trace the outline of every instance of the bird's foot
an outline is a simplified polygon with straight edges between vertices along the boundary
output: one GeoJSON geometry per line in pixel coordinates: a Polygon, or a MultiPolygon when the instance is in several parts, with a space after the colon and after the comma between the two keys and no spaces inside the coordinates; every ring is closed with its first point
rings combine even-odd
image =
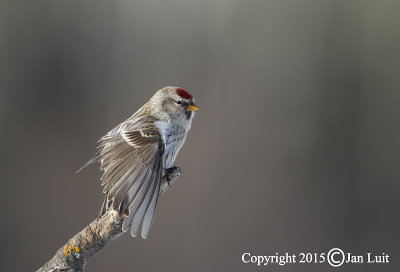
{"type": "Polygon", "coordinates": [[[166,190],[168,190],[170,186],[174,183],[177,178],[182,172],[183,171],[179,168],[181,167],[174,166],[165,170],[165,174],[163,177],[161,182],[160,195],[164,194],[166,190]]]}
{"type": "Polygon", "coordinates": [[[182,173],[182,170],[177,166],[173,166],[173,167],[166,169],[166,179],[168,183],[169,187],[171,184],[169,183],[182,173]]]}

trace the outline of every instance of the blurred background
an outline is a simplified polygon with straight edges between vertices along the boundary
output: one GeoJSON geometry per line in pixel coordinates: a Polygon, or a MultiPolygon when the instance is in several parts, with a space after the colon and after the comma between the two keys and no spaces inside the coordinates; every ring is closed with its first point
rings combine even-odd
{"type": "Polygon", "coordinates": [[[74,174],[94,153],[99,138],[138,109],[160,88],[167,85],[181,86],[193,94],[200,109],[194,120],[189,136],[176,161],[184,173],[160,201],[149,240],[135,239],[126,234],[98,253],[87,266],[87,271],[267,271],[334,271],[328,264],[298,264],[262,267],[242,263],[241,254],[272,255],[276,253],[327,252],[334,246],[357,255],[389,253],[390,265],[343,265],[339,271],[399,271],[400,145],[400,79],[399,75],[400,53],[400,1],[247,1],[121,0],[17,1],[0,1],[0,177],[2,192],[0,200],[1,224],[1,271],[34,271],[52,257],[56,250],[97,216],[103,197],[99,180],[101,174],[97,164],[80,173],[74,174]]]}

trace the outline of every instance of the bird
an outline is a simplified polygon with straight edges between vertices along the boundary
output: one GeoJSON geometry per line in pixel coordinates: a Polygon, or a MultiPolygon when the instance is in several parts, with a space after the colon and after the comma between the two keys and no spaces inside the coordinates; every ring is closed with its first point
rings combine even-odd
{"type": "Polygon", "coordinates": [[[161,179],[172,167],[177,155],[184,143],[191,126],[195,113],[199,108],[195,105],[193,96],[187,91],[179,87],[167,86],[158,91],[138,110],[130,117],[105,134],[99,141],[98,151],[78,172],[94,162],[100,162],[100,169],[103,173],[100,180],[105,196],[100,213],[100,217],[111,209],[116,211],[123,218],[122,229],[125,233],[130,230],[132,236],[137,237],[141,225],[141,237],[147,240],[154,217],[159,195],[161,179]]]}

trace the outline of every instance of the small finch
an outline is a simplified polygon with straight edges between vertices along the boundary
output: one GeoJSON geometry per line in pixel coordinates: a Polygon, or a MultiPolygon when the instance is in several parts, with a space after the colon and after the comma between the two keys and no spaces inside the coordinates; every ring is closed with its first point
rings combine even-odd
{"type": "Polygon", "coordinates": [[[162,176],[172,167],[178,153],[185,141],[187,134],[191,127],[191,123],[194,116],[194,111],[198,110],[194,103],[194,98],[190,93],[181,88],[168,86],[158,90],[150,100],[128,119],[118,125],[104,136],[100,140],[99,150],[93,159],[86,163],[81,169],[98,160],[101,164],[100,169],[104,172],[101,178],[105,198],[101,212],[101,216],[109,209],[119,211],[120,215],[124,216],[123,227],[124,232],[131,230],[131,235],[136,238],[141,224],[141,236],[146,240],[153,221],[158,199],[162,176]]]}

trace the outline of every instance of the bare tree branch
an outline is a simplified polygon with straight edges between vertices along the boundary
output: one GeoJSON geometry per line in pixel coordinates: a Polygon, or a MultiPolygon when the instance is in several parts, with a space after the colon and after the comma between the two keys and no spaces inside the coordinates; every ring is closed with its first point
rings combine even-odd
{"type": "MultiPolygon", "coordinates": [[[[124,233],[122,230],[123,217],[121,217],[117,211],[109,210],[102,216],[96,219],[77,234],[72,237],[65,245],[58,249],[55,255],[36,272],[73,272],[84,271],[86,265],[90,258],[105,246],[119,237],[124,233]]],[[[160,195],[164,194],[175,181],[182,172],[179,167],[173,167],[168,169],[161,182],[160,195]]]]}

